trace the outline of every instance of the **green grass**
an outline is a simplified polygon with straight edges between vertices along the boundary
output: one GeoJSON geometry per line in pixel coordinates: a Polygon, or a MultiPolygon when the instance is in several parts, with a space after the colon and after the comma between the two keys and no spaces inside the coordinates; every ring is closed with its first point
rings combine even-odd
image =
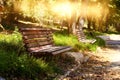
{"type": "Polygon", "coordinates": [[[78,42],[75,36],[71,35],[68,35],[65,31],[63,32],[58,32],[54,33],[53,37],[54,39],[54,43],[57,45],[68,45],[73,46],[78,43],[78,42]]]}
{"type": "Polygon", "coordinates": [[[102,34],[97,32],[92,34],[94,34],[94,36],[92,36],[88,33],[85,33],[87,38],[92,39],[96,39],[97,41],[93,44],[86,43],[82,43],[78,41],[76,36],[72,35],[68,35],[66,31],[65,31],[60,32],[62,31],[54,33],[54,41],[56,45],[65,45],[72,46],[74,51],[84,51],[85,50],[96,51],[96,48],[99,46],[104,46],[105,44],[105,43],[102,39],[94,37],[97,35],[98,35],[102,34]]]}

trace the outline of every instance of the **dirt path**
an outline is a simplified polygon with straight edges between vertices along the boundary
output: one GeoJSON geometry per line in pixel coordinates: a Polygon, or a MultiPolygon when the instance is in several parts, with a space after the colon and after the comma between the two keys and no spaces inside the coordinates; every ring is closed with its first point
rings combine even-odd
{"type": "Polygon", "coordinates": [[[103,48],[105,49],[100,49],[95,53],[93,53],[91,54],[95,56],[92,56],[88,61],[88,62],[82,64],[80,68],[79,68],[75,71],[70,74],[66,79],[67,80],[120,80],[120,48],[116,49],[103,48]]]}
{"type": "Polygon", "coordinates": [[[112,46],[112,48],[102,48],[104,49],[98,48],[97,51],[94,53],[86,53],[92,55],[88,61],[88,62],[82,64],[81,67],[80,67],[75,71],[70,74],[66,79],[67,80],[120,80],[120,46],[115,47],[113,46],[117,46],[116,45],[112,46]]]}

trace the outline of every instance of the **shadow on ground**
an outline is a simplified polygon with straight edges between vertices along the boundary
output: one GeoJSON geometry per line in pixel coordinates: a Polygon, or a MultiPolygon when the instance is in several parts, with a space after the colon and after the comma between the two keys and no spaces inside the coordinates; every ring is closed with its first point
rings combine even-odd
{"type": "Polygon", "coordinates": [[[109,67],[110,67],[110,63],[106,61],[106,62],[99,61],[98,58],[100,58],[96,56],[92,56],[88,61],[88,62],[82,64],[81,67],[72,73],[66,78],[69,80],[84,80],[82,79],[87,80],[120,80],[120,78],[118,74],[120,74],[120,70],[119,72],[117,71],[115,71],[111,70],[113,71],[109,70],[108,66],[109,67]]]}

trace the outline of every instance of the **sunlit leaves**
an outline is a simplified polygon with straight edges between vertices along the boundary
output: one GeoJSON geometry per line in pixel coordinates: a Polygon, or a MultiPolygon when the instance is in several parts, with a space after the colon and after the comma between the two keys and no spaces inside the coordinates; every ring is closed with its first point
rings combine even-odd
{"type": "Polygon", "coordinates": [[[68,2],[66,3],[61,3],[55,4],[55,8],[54,6],[52,10],[57,14],[61,16],[65,16],[63,17],[68,16],[69,18],[72,14],[72,7],[70,3],[68,2]]]}

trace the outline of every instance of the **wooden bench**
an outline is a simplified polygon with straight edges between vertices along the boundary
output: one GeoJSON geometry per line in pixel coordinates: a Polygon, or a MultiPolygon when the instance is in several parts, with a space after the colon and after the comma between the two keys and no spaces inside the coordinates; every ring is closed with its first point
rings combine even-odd
{"type": "Polygon", "coordinates": [[[34,26],[36,27],[23,27],[19,28],[20,31],[23,37],[23,39],[24,45],[26,49],[30,54],[34,56],[47,55],[54,55],[65,52],[66,51],[73,49],[69,46],[55,46],[54,43],[52,32],[52,30],[47,28],[45,28],[38,26],[34,26]]]}
{"type": "Polygon", "coordinates": [[[77,31],[76,29],[76,32],[79,42],[88,43],[92,44],[96,42],[96,39],[87,39],[83,31],[83,30],[78,29],[77,31]]]}

